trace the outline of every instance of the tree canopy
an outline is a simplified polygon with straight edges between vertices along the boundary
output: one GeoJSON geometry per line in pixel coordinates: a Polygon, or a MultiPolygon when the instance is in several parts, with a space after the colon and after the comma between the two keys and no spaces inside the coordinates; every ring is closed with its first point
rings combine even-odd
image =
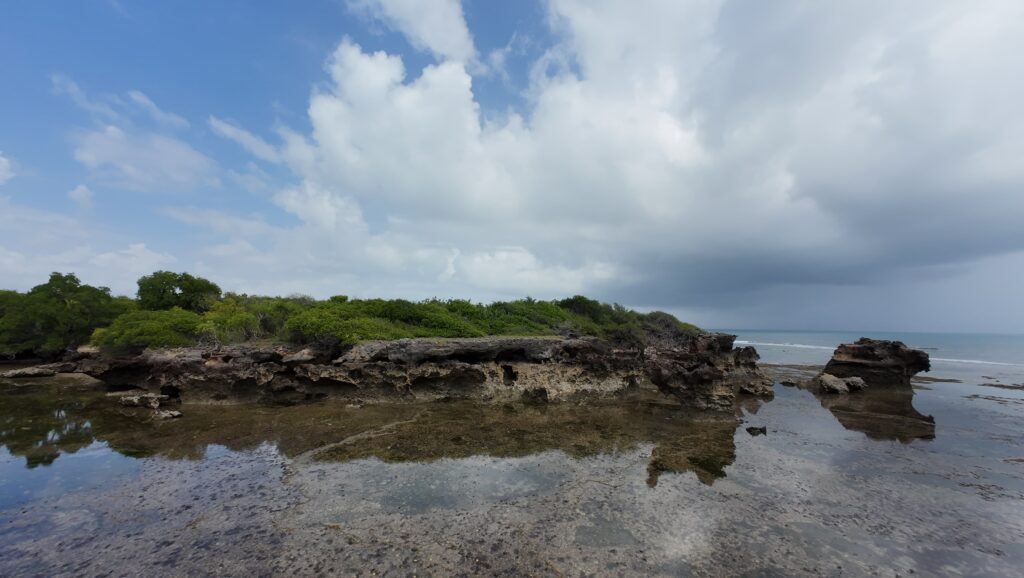
{"type": "Polygon", "coordinates": [[[138,301],[140,309],[152,311],[167,310],[176,307],[201,314],[210,309],[221,296],[221,288],[209,280],[186,273],[176,273],[168,271],[158,271],[138,279],[138,301]]]}
{"type": "Polygon", "coordinates": [[[110,325],[117,317],[135,308],[134,302],[127,298],[112,297],[108,288],[82,284],[75,274],[63,274],[54,272],[48,282],[34,287],[25,294],[9,291],[0,291],[0,354],[11,357],[20,354],[51,355],[85,342],[95,328],[110,325]]]}
{"type": "Polygon", "coordinates": [[[108,288],[83,285],[74,274],[53,273],[48,282],[25,293],[0,290],[0,354],[10,357],[29,354],[50,356],[89,341],[105,350],[115,352],[137,351],[147,347],[173,347],[204,343],[219,344],[263,340],[298,343],[353,344],[361,341],[419,337],[444,337],[574,335],[599,336],[623,347],[636,348],[661,340],[671,340],[700,330],[664,312],[639,313],[616,304],[607,304],[581,296],[551,301],[525,299],[484,304],[461,300],[350,299],[342,294],[319,301],[307,296],[271,297],[229,293],[222,296],[220,287],[208,280],[185,273],[158,271],[138,279],[138,300],[111,296],[108,288]]]}

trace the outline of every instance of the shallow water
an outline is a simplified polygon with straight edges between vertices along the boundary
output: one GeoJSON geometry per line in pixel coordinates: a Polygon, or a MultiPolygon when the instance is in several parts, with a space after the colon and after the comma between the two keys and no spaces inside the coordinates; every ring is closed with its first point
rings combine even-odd
{"type": "Polygon", "coordinates": [[[636,399],[596,405],[493,406],[459,403],[354,407],[335,402],[285,407],[182,407],[183,419],[153,423],[142,410],[123,409],[103,395],[45,381],[0,385],[0,575],[311,575],[315,574],[520,575],[908,575],[1018,575],[1024,561],[1024,398],[1021,393],[964,383],[931,382],[913,395],[869,391],[857,397],[819,399],[804,390],[777,385],[773,401],[743,400],[734,416],[686,415],[664,400],[636,399]],[[765,425],[768,435],[752,436],[745,429],[765,425]]]}

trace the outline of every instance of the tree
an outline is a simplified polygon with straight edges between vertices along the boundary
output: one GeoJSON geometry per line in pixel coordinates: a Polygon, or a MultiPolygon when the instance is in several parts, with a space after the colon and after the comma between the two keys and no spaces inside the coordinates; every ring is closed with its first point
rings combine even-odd
{"type": "Polygon", "coordinates": [[[158,271],[138,279],[138,301],[141,309],[155,311],[179,307],[185,310],[202,313],[210,309],[221,296],[221,288],[209,280],[186,273],[176,273],[168,271],[158,271]]]}
{"type": "Polygon", "coordinates": [[[35,287],[25,294],[7,291],[0,293],[0,353],[9,356],[28,353],[40,356],[52,356],[63,350],[86,342],[94,329],[107,325],[120,315],[132,309],[135,305],[128,299],[111,297],[109,288],[85,285],[73,274],[52,273],[47,283],[35,287]]]}

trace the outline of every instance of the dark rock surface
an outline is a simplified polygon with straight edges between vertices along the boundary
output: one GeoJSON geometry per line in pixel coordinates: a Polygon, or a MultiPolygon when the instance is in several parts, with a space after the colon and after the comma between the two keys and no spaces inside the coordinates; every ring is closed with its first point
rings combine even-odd
{"type": "Polygon", "coordinates": [[[649,380],[664,393],[673,395],[680,399],[684,405],[705,409],[728,409],[738,393],[768,397],[772,396],[772,381],[759,370],[756,363],[759,357],[753,347],[733,348],[735,336],[721,333],[708,333],[695,336],[683,347],[663,349],[649,346],[644,352],[644,367],[649,380]]]}
{"type": "Polygon", "coordinates": [[[923,351],[908,348],[903,342],[862,338],[852,344],[841,344],[835,351],[833,356],[824,369],[825,373],[841,378],[859,377],[864,380],[866,386],[883,388],[894,387],[911,388],[910,380],[917,373],[930,371],[929,355],[923,351]]]}
{"type": "Polygon", "coordinates": [[[728,410],[738,394],[771,396],[771,382],[757,368],[758,355],[752,347],[733,348],[734,335],[704,333],[642,349],[621,349],[598,338],[500,337],[453,339],[426,338],[362,343],[345,349],[244,345],[153,350],[131,357],[111,357],[95,354],[74,363],[72,369],[96,378],[115,388],[137,388],[194,403],[230,403],[256,401],[292,402],[329,397],[368,401],[423,401],[456,399],[557,401],[584,396],[621,395],[640,388],[655,389],[678,398],[684,406],[702,409],[728,410]]]}

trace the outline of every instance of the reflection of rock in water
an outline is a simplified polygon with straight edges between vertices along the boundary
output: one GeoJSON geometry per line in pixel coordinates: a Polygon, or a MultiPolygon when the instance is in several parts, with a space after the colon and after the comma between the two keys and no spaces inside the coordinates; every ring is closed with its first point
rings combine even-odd
{"type": "Polygon", "coordinates": [[[539,407],[508,405],[497,408],[483,404],[461,403],[427,406],[413,419],[353,437],[316,452],[315,459],[322,461],[343,461],[372,458],[393,462],[422,461],[483,455],[506,458],[524,456],[557,449],[577,458],[628,450],[645,443],[654,444],[648,470],[648,484],[654,486],[662,473],[693,471],[701,481],[708,484],[725,475],[724,468],[735,460],[734,434],[739,421],[733,417],[693,415],[680,412],[677,407],[665,403],[623,402],[616,404],[590,404],[583,406],[556,405],[539,407]]]}
{"type": "Polygon", "coordinates": [[[904,443],[917,439],[935,439],[935,422],[932,416],[923,415],[914,408],[912,402],[914,394],[913,390],[882,390],[870,389],[847,395],[815,394],[823,407],[829,410],[846,429],[862,432],[872,439],[881,440],[897,440],[904,443]]]}
{"type": "Polygon", "coordinates": [[[734,432],[739,423],[738,417],[684,412],[674,403],[658,399],[639,398],[574,405],[483,404],[471,401],[357,407],[333,401],[285,407],[249,406],[187,406],[182,417],[172,422],[150,420],[144,410],[122,407],[116,400],[96,392],[67,390],[41,384],[13,393],[0,391],[0,440],[13,454],[25,456],[29,464],[49,464],[63,452],[73,452],[96,439],[105,442],[114,450],[131,457],[156,456],[175,459],[200,459],[212,443],[234,450],[252,449],[266,443],[276,446],[285,456],[334,462],[374,458],[387,462],[427,461],[483,455],[502,458],[521,457],[555,449],[577,458],[631,450],[646,444],[654,445],[648,468],[648,483],[655,486],[661,473],[693,471],[707,485],[725,475],[724,468],[735,460],[734,432]]]}
{"type": "Polygon", "coordinates": [[[693,471],[702,483],[710,485],[717,479],[725,477],[725,467],[732,464],[736,458],[734,438],[737,422],[727,420],[701,421],[694,423],[682,437],[660,441],[654,449],[649,463],[647,484],[651,487],[656,486],[660,475],[665,472],[676,473],[693,471]]]}
{"type": "Polygon", "coordinates": [[[904,443],[917,439],[935,439],[934,417],[921,414],[913,406],[914,389],[910,388],[868,388],[864,390],[841,395],[822,393],[811,382],[820,371],[820,366],[775,365],[765,367],[766,373],[778,383],[787,381],[814,394],[824,408],[830,411],[844,428],[866,434],[869,438],[879,440],[898,440],[904,443]]]}

